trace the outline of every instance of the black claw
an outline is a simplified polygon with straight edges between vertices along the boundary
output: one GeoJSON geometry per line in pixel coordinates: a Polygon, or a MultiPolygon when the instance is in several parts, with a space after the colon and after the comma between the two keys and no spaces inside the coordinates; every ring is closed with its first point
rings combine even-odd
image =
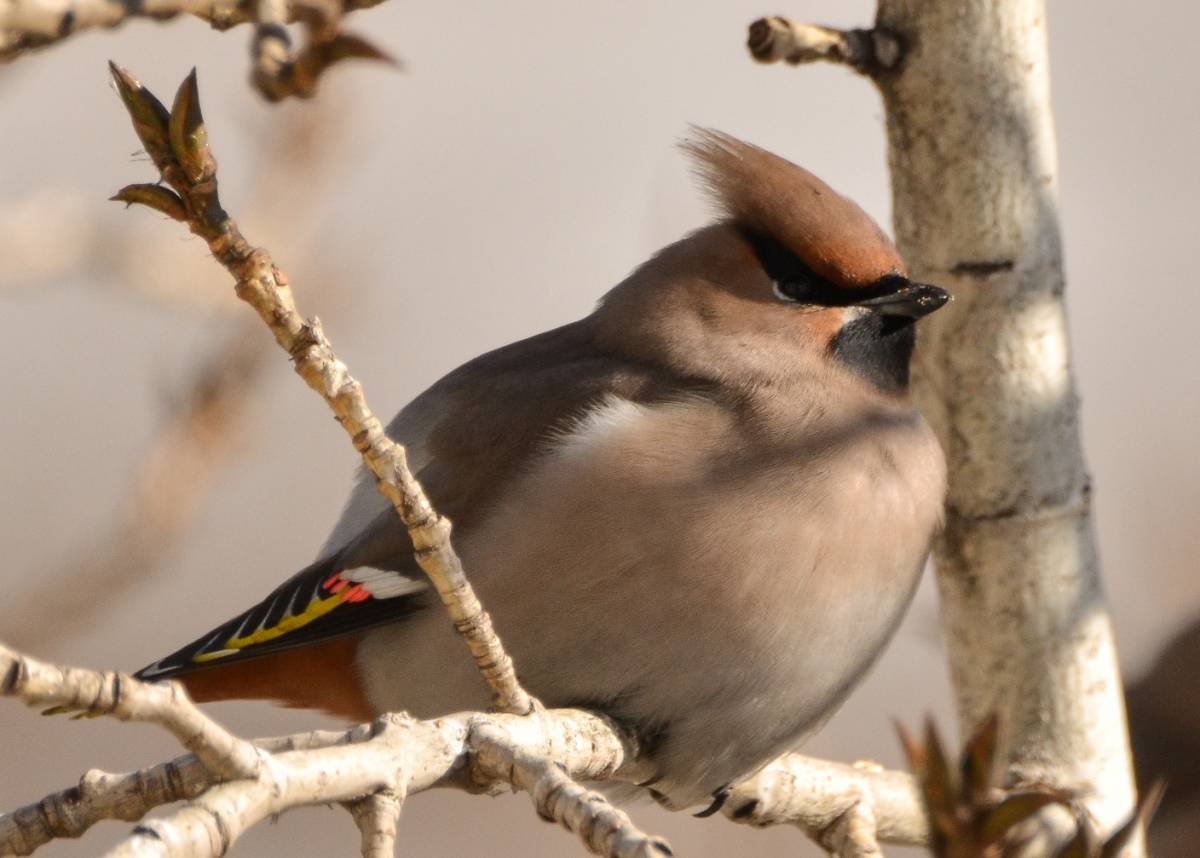
{"type": "Polygon", "coordinates": [[[694,814],[694,818],[707,818],[717,813],[725,804],[731,795],[731,790],[729,786],[725,786],[713,793],[713,801],[708,807],[701,811],[694,814]]]}
{"type": "Polygon", "coordinates": [[[651,788],[648,791],[651,797],[655,802],[664,807],[670,808],[669,800],[664,792],[651,788]]]}

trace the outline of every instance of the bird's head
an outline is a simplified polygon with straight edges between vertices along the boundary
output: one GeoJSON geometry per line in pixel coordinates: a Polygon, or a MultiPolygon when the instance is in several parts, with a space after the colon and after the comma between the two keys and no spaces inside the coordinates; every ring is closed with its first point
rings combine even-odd
{"type": "Polygon", "coordinates": [[[605,299],[623,319],[626,336],[641,336],[677,362],[685,350],[690,361],[728,362],[720,374],[733,375],[740,371],[786,374],[799,363],[829,361],[859,374],[881,389],[900,393],[907,388],[915,321],[944,305],[951,296],[939,287],[910,282],[904,264],[891,240],[857,204],[837,193],[812,173],[778,156],[719,132],[698,128],[682,144],[723,215],[721,222],[696,232],[660,253],[605,299]]]}

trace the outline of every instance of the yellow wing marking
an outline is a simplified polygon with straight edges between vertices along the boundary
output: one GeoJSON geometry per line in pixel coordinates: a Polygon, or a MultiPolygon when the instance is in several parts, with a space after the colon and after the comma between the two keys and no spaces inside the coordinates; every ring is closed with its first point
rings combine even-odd
{"type": "Polygon", "coordinates": [[[243,648],[275,639],[308,624],[331,611],[353,594],[356,588],[346,588],[337,593],[321,599],[313,599],[301,614],[284,616],[279,623],[271,627],[262,627],[243,637],[236,637],[228,639],[221,650],[194,655],[192,660],[196,662],[212,661],[228,656],[243,648]]]}

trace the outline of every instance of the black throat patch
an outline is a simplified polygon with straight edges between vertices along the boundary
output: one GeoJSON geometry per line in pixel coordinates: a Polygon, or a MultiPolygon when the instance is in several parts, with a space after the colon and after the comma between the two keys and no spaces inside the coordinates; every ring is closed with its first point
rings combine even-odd
{"type": "Polygon", "coordinates": [[[910,362],[915,343],[915,320],[868,311],[861,317],[845,325],[831,342],[831,354],[841,363],[889,393],[904,393],[909,387],[910,362]]]}

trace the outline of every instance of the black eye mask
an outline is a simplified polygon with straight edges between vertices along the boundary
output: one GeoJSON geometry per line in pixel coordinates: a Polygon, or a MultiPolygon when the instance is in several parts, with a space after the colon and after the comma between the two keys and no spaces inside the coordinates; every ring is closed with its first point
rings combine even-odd
{"type": "Polygon", "coordinates": [[[800,304],[828,307],[862,306],[894,320],[887,327],[893,330],[943,306],[950,299],[950,295],[937,287],[914,283],[899,273],[885,275],[869,286],[853,289],[840,287],[813,272],[802,260],[774,238],[761,232],[743,230],[743,234],[753,249],[764,271],[775,283],[779,294],[783,299],[800,304]]]}

